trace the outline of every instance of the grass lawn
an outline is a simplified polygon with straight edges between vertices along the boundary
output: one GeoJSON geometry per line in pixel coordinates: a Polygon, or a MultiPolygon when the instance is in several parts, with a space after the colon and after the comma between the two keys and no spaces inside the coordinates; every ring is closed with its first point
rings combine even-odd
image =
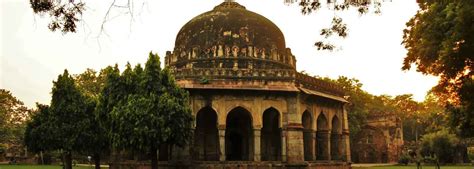
{"type": "MultiPolygon", "coordinates": [[[[409,165],[407,166],[386,166],[368,167],[353,167],[353,169],[416,169],[416,165],[409,165]]],[[[439,168],[444,169],[474,169],[474,166],[442,166],[439,168]]],[[[422,169],[435,169],[435,166],[422,166],[422,169]]]]}
{"type": "MultiPolygon", "coordinates": [[[[62,169],[62,166],[56,165],[10,165],[4,164],[6,165],[0,165],[0,169],[62,169]]],[[[72,168],[75,169],[92,169],[95,167],[93,166],[76,166],[72,168]]]]}

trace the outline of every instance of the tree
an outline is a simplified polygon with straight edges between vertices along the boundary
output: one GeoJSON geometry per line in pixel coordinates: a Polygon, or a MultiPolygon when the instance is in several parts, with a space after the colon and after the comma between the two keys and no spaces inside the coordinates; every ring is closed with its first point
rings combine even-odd
{"type": "MultiPolygon", "coordinates": [[[[88,110],[94,112],[88,112],[88,114],[92,116],[87,117],[88,122],[84,125],[88,125],[79,140],[84,144],[89,145],[77,150],[78,152],[92,154],[96,169],[100,169],[101,154],[107,153],[109,149],[109,140],[106,133],[106,129],[101,126],[102,125],[97,125],[101,119],[97,117],[98,109],[94,108],[88,110]]],[[[86,71],[80,74],[73,76],[75,82],[78,88],[81,92],[94,106],[97,105],[100,93],[104,85],[105,76],[102,72],[98,76],[96,71],[92,69],[86,69],[86,71]]]]}
{"type": "Polygon", "coordinates": [[[50,120],[50,116],[52,116],[50,111],[50,107],[46,105],[36,104],[37,108],[33,112],[31,118],[27,123],[24,139],[25,144],[29,149],[30,151],[38,153],[38,152],[59,149],[57,148],[58,142],[57,137],[51,137],[54,132],[54,128],[50,120]]]}
{"type": "Polygon", "coordinates": [[[52,125],[53,133],[47,137],[53,137],[57,139],[57,146],[53,148],[62,150],[64,153],[64,163],[66,169],[72,169],[72,152],[80,152],[88,148],[91,143],[89,138],[93,137],[91,133],[91,127],[93,125],[95,102],[90,98],[85,96],[77,86],[74,80],[66,69],[63,74],[58,76],[57,81],[53,82],[52,97],[50,109],[50,115],[47,120],[52,125]]]}
{"type": "Polygon", "coordinates": [[[123,99],[119,101],[113,108],[109,115],[112,126],[111,139],[114,146],[144,152],[150,153],[152,168],[155,169],[158,167],[157,162],[157,150],[163,144],[183,146],[189,141],[192,132],[191,125],[193,119],[191,113],[188,100],[188,93],[176,85],[173,77],[167,69],[162,70],[160,66],[159,57],[151,52],[143,71],[139,65],[133,71],[129,63],[119,79],[123,95],[123,99]]]}
{"type": "Polygon", "coordinates": [[[408,53],[404,60],[402,69],[407,70],[411,68],[412,64],[416,65],[417,71],[427,74],[439,76],[440,80],[433,90],[441,99],[446,101],[451,114],[452,127],[458,130],[463,137],[473,137],[474,135],[474,100],[472,96],[474,76],[474,19],[474,5],[471,0],[455,0],[451,1],[435,0],[419,0],[418,3],[420,8],[416,15],[407,22],[407,26],[404,31],[403,42],[408,53]]]}
{"type": "Polygon", "coordinates": [[[9,149],[15,153],[17,153],[23,146],[22,142],[23,138],[23,133],[25,129],[25,123],[28,118],[30,111],[26,106],[9,91],[4,89],[0,89],[0,152],[3,152],[9,149]]]}
{"type": "Polygon", "coordinates": [[[459,139],[455,135],[450,133],[446,130],[440,130],[440,131],[432,133],[426,134],[422,137],[422,144],[421,151],[422,155],[431,157],[437,160],[442,163],[451,162],[453,162],[453,158],[456,151],[456,148],[459,143],[459,139]]]}

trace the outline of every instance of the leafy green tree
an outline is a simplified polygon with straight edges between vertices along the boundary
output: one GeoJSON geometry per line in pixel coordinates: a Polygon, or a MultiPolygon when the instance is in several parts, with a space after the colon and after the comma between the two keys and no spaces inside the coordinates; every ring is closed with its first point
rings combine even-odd
{"type": "Polygon", "coordinates": [[[30,111],[26,106],[9,91],[4,89],[0,89],[0,152],[5,152],[8,148],[10,152],[17,153],[22,151],[23,145],[23,135],[25,128],[25,123],[28,118],[30,111]]]}
{"type": "Polygon", "coordinates": [[[363,84],[357,79],[353,78],[351,79],[341,75],[338,79],[333,81],[335,83],[342,87],[346,92],[349,97],[348,99],[350,103],[348,116],[348,120],[351,137],[349,138],[354,138],[358,134],[365,123],[368,115],[369,114],[369,110],[368,106],[371,101],[373,96],[362,89],[363,84]]]}
{"type": "Polygon", "coordinates": [[[437,158],[434,160],[440,160],[438,161],[442,163],[453,162],[453,158],[456,150],[457,145],[459,144],[459,140],[456,136],[455,134],[451,134],[446,130],[441,130],[436,132],[425,134],[422,138],[422,146],[421,151],[422,155],[437,158]]]}
{"type": "Polygon", "coordinates": [[[24,139],[25,144],[31,152],[35,152],[37,153],[43,151],[47,151],[59,149],[58,143],[59,143],[58,138],[53,136],[55,131],[55,129],[50,119],[52,115],[51,114],[50,108],[48,105],[36,104],[37,108],[33,112],[31,118],[28,122],[26,127],[24,139]]]}
{"type": "Polygon", "coordinates": [[[47,135],[57,141],[57,143],[54,148],[64,151],[64,164],[66,169],[72,169],[72,152],[80,152],[86,149],[90,146],[89,137],[91,137],[90,131],[93,121],[95,104],[93,100],[85,96],[77,86],[74,80],[66,69],[63,74],[58,76],[57,81],[53,82],[52,96],[51,105],[49,109],[49,115],[46,121],[51,125],[52,131],[51,135],[47,135]]]}
{"type": "MultiPolygon", "coordinates": [[[[109,141],[106,133],[106,129],[101,126],[102,125],[97,125],[100,119],[96,116],[98,113],[98,109],[88,109],[94,112],[88,112],[86,113],[92,116],[87,117],[88,122],[85,130],[80,138],[80,141],[88,146],[75,151],[86,154],[92,154],[93,159],[95,163],[95,168],[100,169],[101,155],[109,153],[109,141]]],[[[86,71],[82,73],[73,76],[76,85],[81,92],[93,105],[97,105],[100,93],[104,85],[105,78],[103,74],[98,74],[95,70],[91,69],[86,69],[86,71]]]]}
{"type": "Polygon", "coordinates": [[[189,141],[191,134],[191,124],[193,120],[189,106],[188,97],[188,93],[176,85],[173,77],[167,69],[162,70],[160,66],[159,57],[151,52],[143,70],[137,65],[133,71],[129,63],[119,79],[122,91],[124,99],[117,101],[109,115],[112,126],[111,138],[114,146],[134,150],[150,153],[153,169],[157,169],[157,150],[162,144],[183,146],[189,141]]]}
{"type": "Polygon", "coordinates": [[[126,99],[127,92],[123,86],[120,75],[120,71],[117,64],[114,66],[107,66],[106,68],[102,69],[99,75],[100,78],[103,79],[103,86],[98,97],[98,101],[96,109],[95,118],[97,119],[99,128],[103,129],[102,137],[106,137],[108,141],[104,142],[108,145],[108,148],[111,152],[111,162],[117,162],[116,159],[117,152],[115,148],[113,148],[111,137],[115,130],[112,128],[113,126],[111,119],[111,112],[122,100],[126,99]]]}
{"type": "Polygon", "coordinates": [[[98,98],[103,87],[105,82],[105,78],[102,72],[100,73],[92,69],[88,68],[83,73],[75,75],[73,77],[78,88],[87,96],[96,99],[98,98]]]}
{"type": "Polygon", "coordinates": [[[473,80],[474,82],[474,58],[472,54],[474,53],[474,3],[470,0],[455,0],[451,1],[435,0],[419,0],[418,3],[420,8],[416,15],[407,22],[407,27],[404,31],[403,42],[408,53],[404,60],[402,69],[407,70],[414,64],[419,72],[432,75],[439,76],[440,80],[437,86],[433,90],[435,93],[448,103],[448,109],[451,113],[450,117],[454,128],[458,130],[461,135],[465,137],[474,137],[474,100],[472,96],[474,89],[473,80]]]}

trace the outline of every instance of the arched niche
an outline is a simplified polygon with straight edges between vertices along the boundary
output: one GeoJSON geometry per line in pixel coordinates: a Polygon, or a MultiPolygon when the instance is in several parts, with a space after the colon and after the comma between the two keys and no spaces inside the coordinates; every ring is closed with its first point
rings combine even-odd
{"type": "Polygon", "coordinates": [[[316,151],[317,152],[316,159],[319,160],[328,160],[329,158],[328,153],[329,149],[328,144],[329,144],[328,127],[328,121],[326,117],[323,112],[321,112],[318,117],[317,120],[317,128],[316,135],[317,139],[316,144],[317,142],[316,151]]]}
{"type": "Polygon", "coordinates": [[[227,114],[226,123],[225,140],[225,144],[226,160],[231,161],[247,161],[251,159],[252,152],[253,148],[253,140],[252,121],[252,117],[250,112],[246,109],[242,107],[236,107],[227,114]]]}
{"type": "Polygon", "coordinates": [[[304,153],[304,157],[305,161],[309,161],[313,160],[313,153],[312,153],[314,148],[313,145],[313,139],[312,135],[313,131],[312,129],[313,123],[313,119],[310,112],[309,111],[305,111],[302,115],[303,135],[303,141],[304,153]]]}
{"type": "Polygon", "coordinates": [[[281,143],[282,139],[280,119],[280,112],[272,107],[267,109],[263,113],[263,118],[262,120],[263,126],[261,130],[261,157],[262,161],[277,161],[281,160],[281,143]]]}
{"type": "Polygon", "coordinates": [[[196,116],[196,124],[194,140],[195,145],[194,147],[194,157],[196,160],[207,161],[217,161],[219,158],[219,141],[217,125],[217,112],[210,107],[206,106],[199,111],[196,116]]]}

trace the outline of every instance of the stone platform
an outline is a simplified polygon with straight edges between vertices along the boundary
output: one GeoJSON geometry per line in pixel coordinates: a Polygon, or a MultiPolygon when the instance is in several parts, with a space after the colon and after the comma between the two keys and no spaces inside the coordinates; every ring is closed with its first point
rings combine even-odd
{"type": "MultiPolygon", "coordinates": [[[[344,162],[314,162],[288,163],[284,163],[276,161],[261,162],[243,161],[233,161],[217,162],[213,162],[205,161],[207,162],[197,161],[192,162],[182,162],[178,163],[170,162],[159,162],[159,167],[157,168],[164,169],[351,169],[351,164],[344,162]]],[[[146,162],[124,162],[117,164],[111,164],[110,167],[112,169],[151,169],[150,163],[146,162]]]]}

